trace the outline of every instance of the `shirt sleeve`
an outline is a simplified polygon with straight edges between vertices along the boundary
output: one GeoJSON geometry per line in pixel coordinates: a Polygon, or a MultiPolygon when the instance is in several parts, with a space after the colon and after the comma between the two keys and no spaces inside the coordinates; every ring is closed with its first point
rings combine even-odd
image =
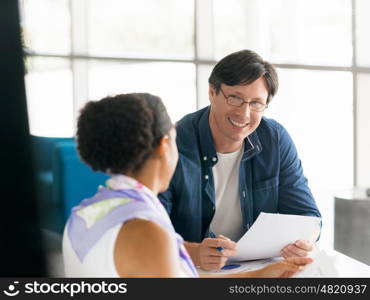
{"type": "Polygon", "coordinates": [[[281,125],[280,130],[280,137],[279,141],[280,159],[279,186],[279,212],[289,214],[304,215],[322,217],[318,209],[308,184],[307,178],[304,176],[301,162],[298,156],[296,148],[291,138],[286,130],[281,125]]]}

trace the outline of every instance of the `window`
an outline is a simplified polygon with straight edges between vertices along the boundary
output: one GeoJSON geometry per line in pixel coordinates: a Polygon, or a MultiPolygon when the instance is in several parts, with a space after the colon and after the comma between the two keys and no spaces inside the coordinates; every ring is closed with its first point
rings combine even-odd
{"type": "Polygon", "coordinates": [[[366,0],[232,0],[139,0],[135,1],[121,0],[38,0],[19,0],[22,7],[22,24],[26,46],[32,51],[28,60],[27,87],[31,134],[58,136],[72,136],[79,109],[88,101],[119,93],[145,91],[157,94],[162,97],[174,122],[184,115],[208,104],[208,77],[216,61],[229,53],[242,49],[252,49],[278,68],[280,83],[279,91],[265,115],[275,119],[286,127],[295,142],[312,189],[324,217],[322,243],[330,246],[333,241],[333,194],[338,190],[358,184],[370,185],[370,140],[367,135],[370,129],[368,100],[370,92],[370,38],[368,32],[370,16],[370,3],[366,0]]]}
{"type": "Polygon", "coordinates": [[[27,103],[31,133],[42,136],[70,136],[73,131],[73,102],[72,79],[72,73],[69,60],[62,58],[40,57],[35,56],[28,59],[27,64],[28,75],[26,77],[26,87],[28,103],[27,103]]]}
{"type": "Polygon", "coordinates": [[[88,7],[87,21],[88,31],[88,54],[96,56],[131,57],[136,57],[194,59],[194,1],[155,0],[124,1],[110,0],[88,0],[88,7]]]}
{"type": "Polygon", "coordinates": [[[38,1],[20,0],[22,11],[22,28],[24,35],[24,42],[30,53],[28,61],[28,72],[26,78],[30,125],[31,134],[45,136],[73,136],[75,131],[75,123],[81,107],[89,100],[96,100],[109,95],[131,92],[150,92],[162,98],[174,122],[197,108],[196,83],[196,66],[194,32],[194,1],[170,0],[141,0],[133,1],[109,0],[105,1],[91,0],[42,0],[38,1]]]}
{"type": "Polygon", "coordinates": [[[123,88],[125,92],[147,92],[160,95],[167,109],[171,114],[173,121],[178,120],[185,114],[194,111],[196,107],[195,78],[195,71],[194,64],[190,63],[160,62],[132,62],[118,63],[120,62],[108,63],[95,60],[89,62],[89,99],[100,99],[107,96],[107,92],[114,94],[122,93],[123,88]]]}
{"type": "Polygon", "coordinates": [[[69,0],[45,0],[33,1],[25,0],[20,2],[22,8],[23,24],[23,33],[27,47],[36,53],[44,53],[60,55],[68,55],[71,51],[71,35],[70,37],[71,26],[69,8],[69,0]]]}
{"type": "Polygon", "coordinates": [[[216,57],[220,58],[232,52],[247,47],[253,49],[267,60],[277,63],[342,66],[350,66],[352,53],[351,36],[351,1],[345,0],[311,0],[309,4],[304,0],[251,0],[247,1],[241,0],[233,1],[215,0],[214,5],[216,44],[216,57]],[[330,36],[330,43],[327,42],[330,36]]]}

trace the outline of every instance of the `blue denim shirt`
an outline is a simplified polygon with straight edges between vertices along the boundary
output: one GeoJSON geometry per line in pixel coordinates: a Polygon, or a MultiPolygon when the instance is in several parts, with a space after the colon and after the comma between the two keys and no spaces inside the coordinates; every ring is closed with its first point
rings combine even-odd
{"type": "MultiPolygon", "coordinates": [[[[240,198],[243,221],[243,232],[247,231],[261,212],[317,216],[321,216],[308,185],[295,147],[287,131],[276,121],[263,117],[257,129],[244,140],[244,151],[241,161],[239,173],[239,186],[240,198]]],[[[200,242],[205,236],[215,212],[215,192],[212,168],[217,162],[217,154],[210,129],[208,120],[210,108],[206,107],[194,113],[187,115],[177,123],[177,137],[176,141],[179,152],[179,160],[168,190],[158,195],[166,209],[177,232],[187,241],[200,242]]]]}

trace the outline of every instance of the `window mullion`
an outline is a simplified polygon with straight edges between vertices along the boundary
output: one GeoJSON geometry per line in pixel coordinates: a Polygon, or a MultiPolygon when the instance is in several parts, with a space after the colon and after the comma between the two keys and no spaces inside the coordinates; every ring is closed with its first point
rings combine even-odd
{"type": "MultiPolygon", "coordinates": [[[[88,0],[70,0],[71,14],[71,31],[72,47],[71,51],[72,56],[88,56],[88,0]]],[[[76,123],[79,111],[82,106],[88,99],[88,60],[84,59],[78,59],[72,58],[71,63],[73,78],[73,104],[74,128],[76,128],[76,123]]]]}
{"type": "Polygon", "coordinates": [[[204,77],[201,66],[202,62],[211,61],[215,60],[214,45],[214,25],[213,4],[213,0],[195,0],[195,51],[196,73],[196,81],[197,103],[197,110],[205,105],[203,98],[206,93],[205,89],[209,89],[202,80],[204,77]]]}

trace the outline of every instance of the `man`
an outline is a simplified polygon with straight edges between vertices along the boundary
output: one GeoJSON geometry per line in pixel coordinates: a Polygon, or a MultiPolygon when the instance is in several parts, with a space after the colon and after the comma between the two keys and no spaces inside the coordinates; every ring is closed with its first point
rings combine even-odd
{"type": "MultiPolygon", "coordinates": [[[[179,161],[168,190],[159,196],[161,201],[166,208],[176,230],[187,241],[185,245],[195,263],[207,271],[221,268],[229,257],[236,254],[235,242],[249,229],[261,212],[321,216],[307,183],[296,149],[288,133],[278,122],[263,117],[263,113],[278,89],[278,78],[274,67],[252,51],[244,50],[226,56],[214,68],[209,79],[209,92],[210,106],[188,115],[177,123],[177,144],[179,152],[179,161]],[[215,233],[219,238],[210,238],[215,233]]],[[[312,248],[312,241],[298,241],[283,248],[282,253],[283,257],[306,256],[312,248]]]]}

